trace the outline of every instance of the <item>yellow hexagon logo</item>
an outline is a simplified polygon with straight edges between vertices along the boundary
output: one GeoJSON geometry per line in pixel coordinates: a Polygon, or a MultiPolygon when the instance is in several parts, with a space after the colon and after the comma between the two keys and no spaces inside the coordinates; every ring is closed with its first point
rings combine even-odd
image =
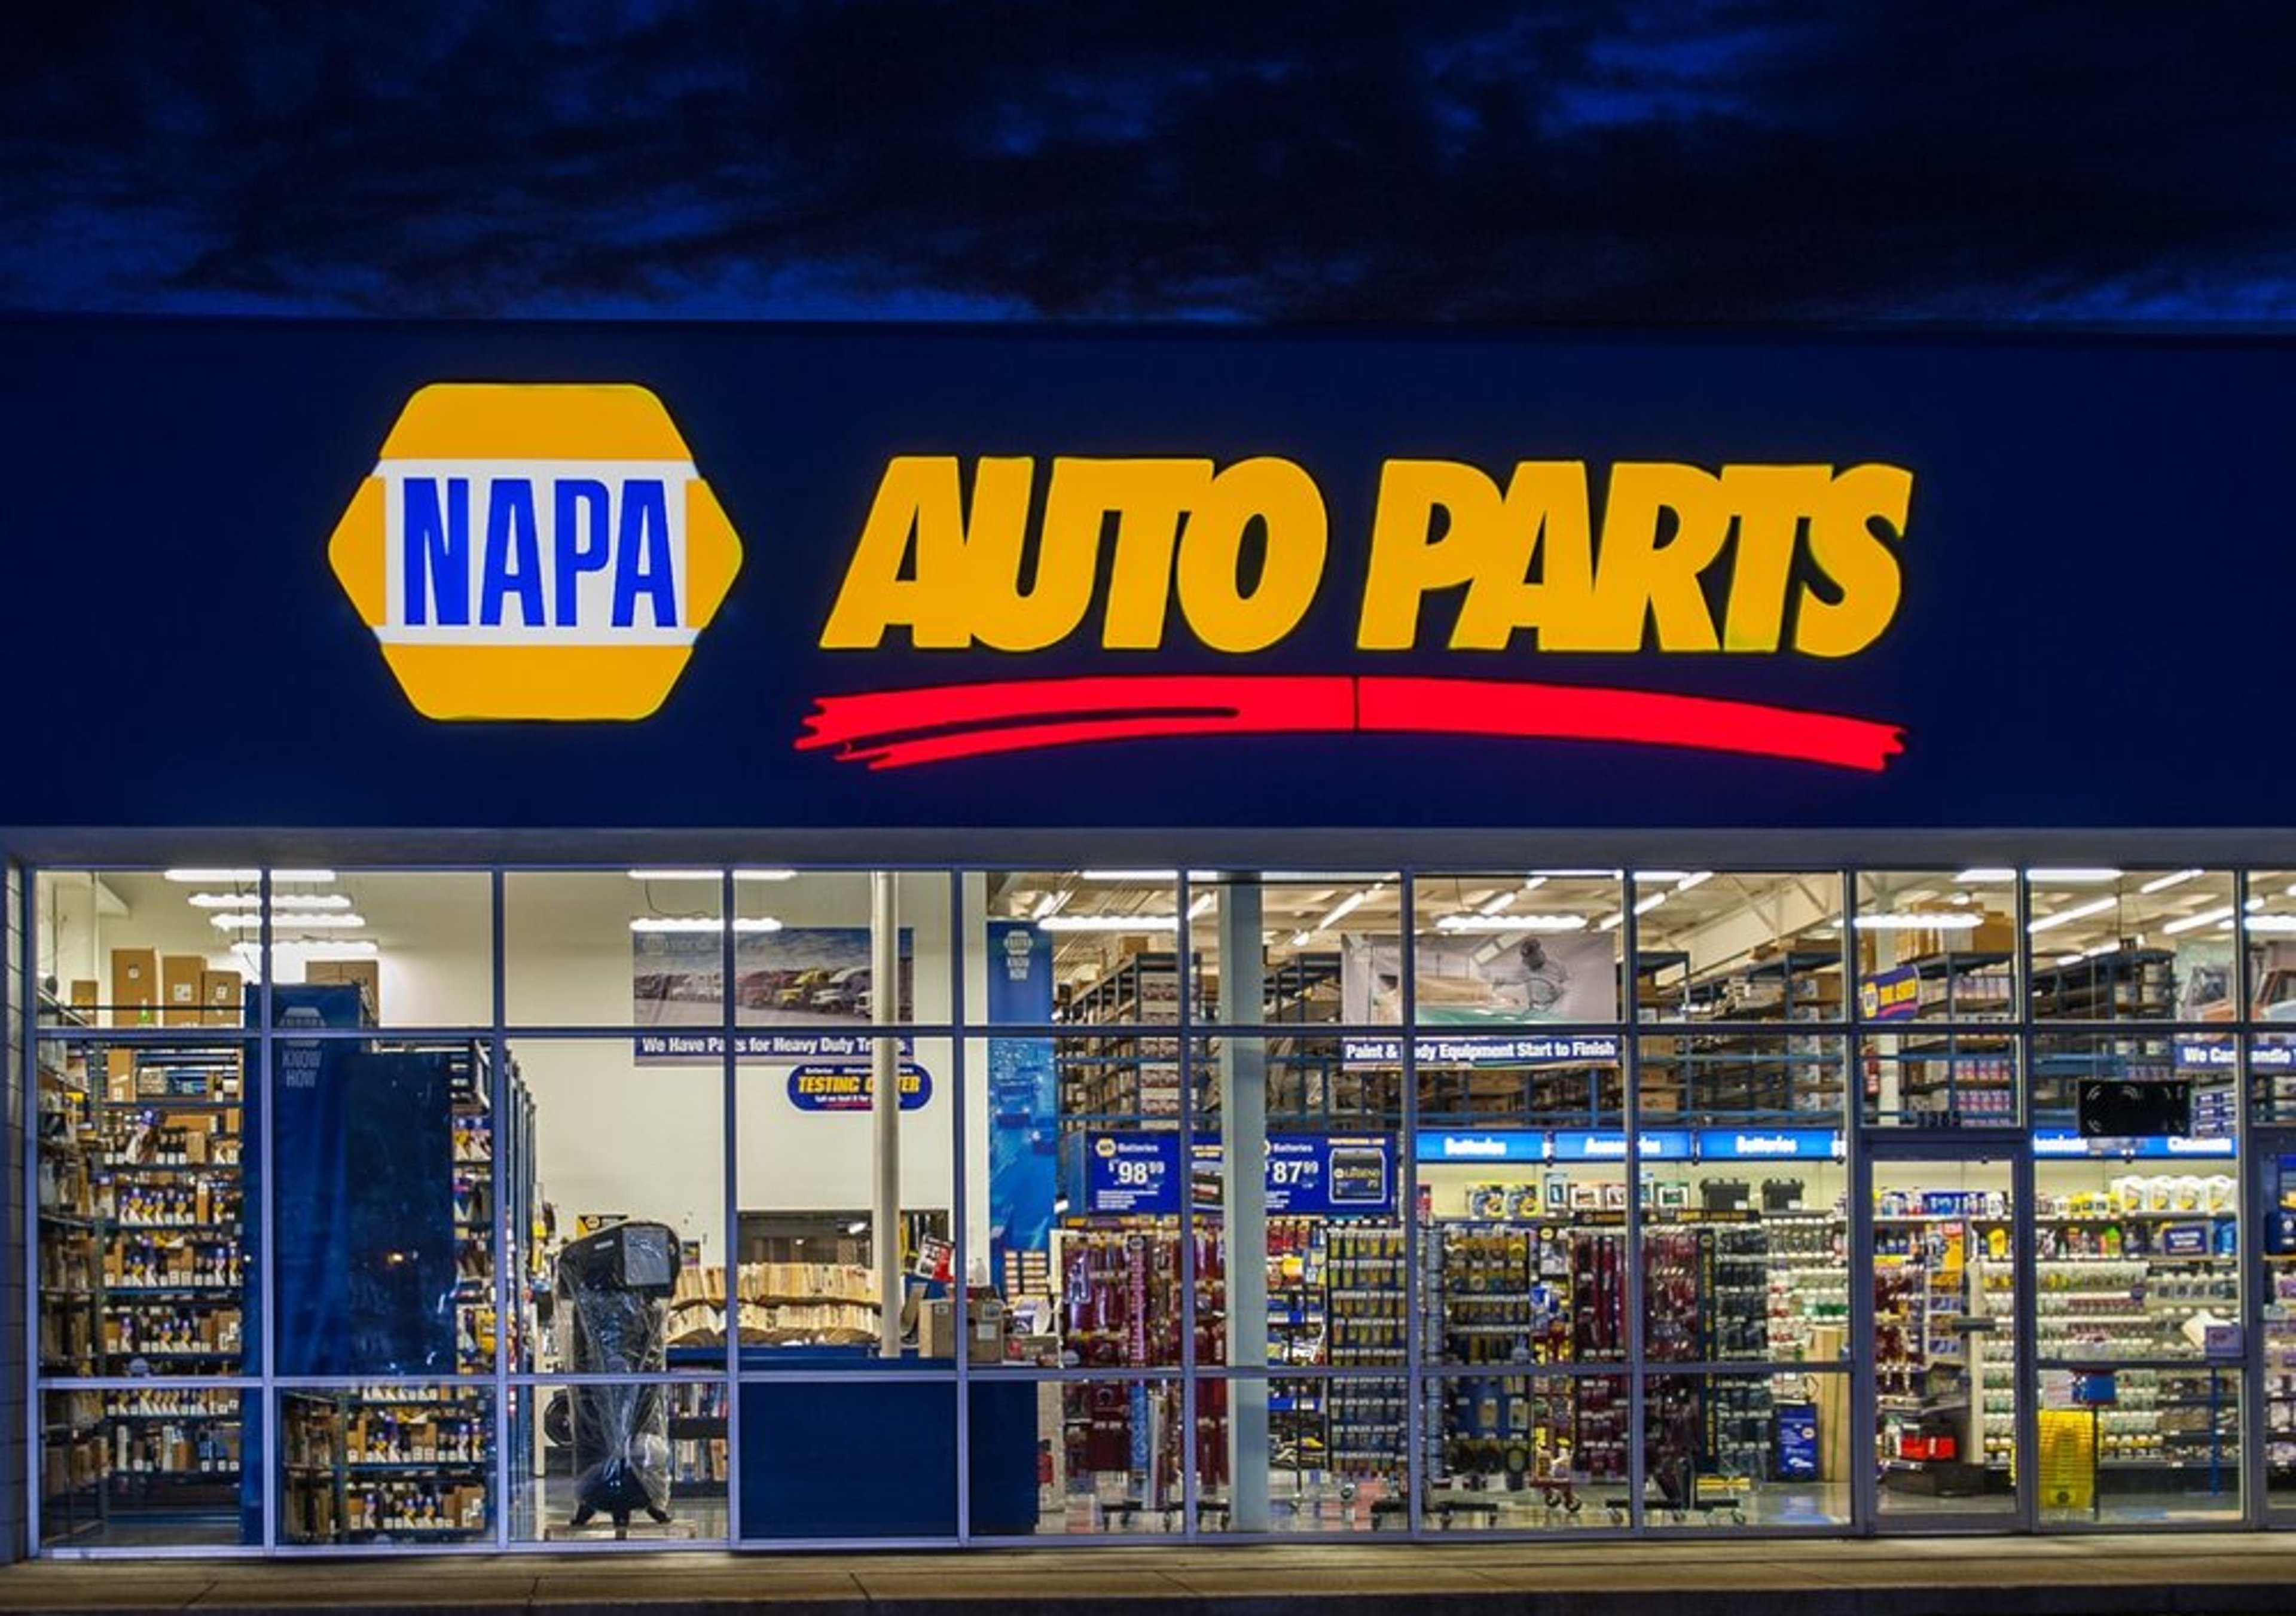
{"type": "Polygon", "coordinates": [[[437,383],[415,392],[386,439],[377,463],[337,524],[329,546],[330,563],[414,707],[438,720],[638,720],[652,715],[667,697],[740,569],[742,545],[660,399],[641,385],[437,383]]]}

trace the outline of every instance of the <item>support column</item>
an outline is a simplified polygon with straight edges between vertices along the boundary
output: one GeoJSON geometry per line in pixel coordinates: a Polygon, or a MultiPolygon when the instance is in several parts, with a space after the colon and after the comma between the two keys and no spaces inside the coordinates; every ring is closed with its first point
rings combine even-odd
{"type": "Polygon", "coordinates": [[[880,1030],[872,1041],[874,1195],[872,1226],[880,1315],[880,1356],[897,1359],[901,1353],[903,1287],[899,1234],[900,1195],[899,1066],[898,1041],[888,1030],[898,1019],[898,921],[895,876],[890,871],[872,873],[872,1021],[880,1030]]]}
{"type": "MultiPolygon", "coordinates": [[[[1225,1221],[1227,1361],[1231,1366],[1259,1368],[1267,1365],[1266,1155],[1267,1148],[1267,1064],[1265,1038],[1223,1038],[1218,1067],[1223,1155],[1222,1183],[1225,1221]]],[[[1255,877],[1237,875],[1221,889],[1218,915],[1220,1021],[1256,1024],[1264,1019],[1265,989],[1261,893],[1255,877]]],[[[1239,1533],[1268,1530],[1268,1382],[1258,1378],[1228,1382],[1229,1529],[1239,1533]]]]}

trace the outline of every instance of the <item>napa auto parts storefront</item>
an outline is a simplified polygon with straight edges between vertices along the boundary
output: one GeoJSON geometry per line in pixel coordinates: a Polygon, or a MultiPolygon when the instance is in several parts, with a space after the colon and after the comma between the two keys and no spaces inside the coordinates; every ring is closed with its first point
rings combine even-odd
{"type": "Polygon", "coordinates": [[[1233,1538],[2268,1527],[2296,1500],[2296,1399],[2281,1369],[2296,1198],[2296,854],[2272,712],[2291,564],[2272,534],[2296,367],[2284,343],[1987,336],[1744,338],[36,321],[7,328],[12,577],[0,602],[20,740],[5,795],[18,1289],[12,1502],[27,1549],[102,1554],[1233,1538]]]}

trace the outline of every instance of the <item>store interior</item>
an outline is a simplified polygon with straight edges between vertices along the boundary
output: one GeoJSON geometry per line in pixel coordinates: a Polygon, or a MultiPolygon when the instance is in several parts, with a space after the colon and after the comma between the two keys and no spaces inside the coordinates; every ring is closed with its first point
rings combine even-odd
{"type": "Polygon", "coordinates": [[[961,1529],[973,1538],[1431,1530],[1574,1531],[2018,1525],[2023,1465],[2034,1524],[2236,1523],[2296,1471],[2296,1389],[2281,1375],[2278,1135],[2296,1091],[2296,1033],[2273,1030],[2296,990],[2296,873],[2185,870],[1290,872],[621,870],[244,869],[44,870],[34,886],[38,1533],[45,1549],[949,1539],[961,1529]]]}

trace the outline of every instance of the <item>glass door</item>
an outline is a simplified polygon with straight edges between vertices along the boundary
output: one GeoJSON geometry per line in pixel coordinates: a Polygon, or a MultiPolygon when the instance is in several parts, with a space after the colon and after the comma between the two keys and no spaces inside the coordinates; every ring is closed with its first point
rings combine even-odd
{"type": "Polygon", "coordinates": [[[2296,1133],[2275,1128],[2257,1138],[2254,1157],[2260,1169],[2259,1321],[2262,1382],[2262,1420],[2265,1501],[2272,1523],[2282,1526],[2296,1524],[2296,1133]]]}
{"type": "Polygon", "coordinates": [[[1874,1513],[1882,1530],[1898,1531],[2017,1526],[2019,1509],[2013,1467],[2022,1385],[2016,1365],[2018,1176],[2010,1153],[1886,1139],[1874,1142],[1861,1162],[1862,1201],[1871,1212],[1873,1379],[1866,1419],[1873,1434],[1874,1513]]]}

